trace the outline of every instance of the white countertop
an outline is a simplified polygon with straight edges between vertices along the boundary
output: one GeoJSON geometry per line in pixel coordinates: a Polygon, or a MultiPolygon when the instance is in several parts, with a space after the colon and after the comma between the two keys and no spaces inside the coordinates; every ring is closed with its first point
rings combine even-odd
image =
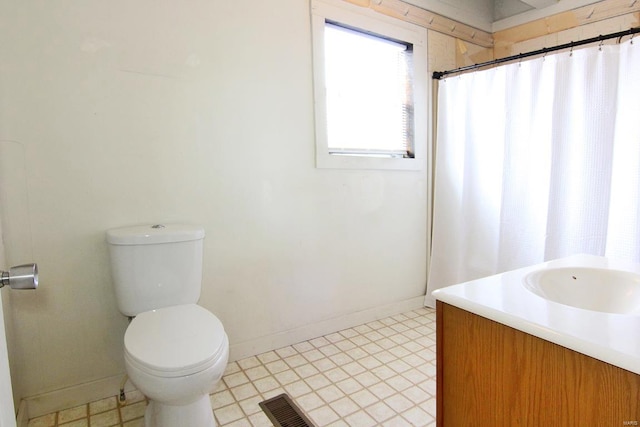
{"type": "Polygon", "coordinates": [[[628,262],[588,255],[577,255],[439,289],[433,292],[433,296],[438,300],[592,357],[640,375],[640,315],[626,314],[614,314],[581,309],[547,300],[535,294],[524,286],[523,279],[529,273],[543,269],[566,267],[589,267],[602,268],[640,273],[640,265],[628,262]]]}

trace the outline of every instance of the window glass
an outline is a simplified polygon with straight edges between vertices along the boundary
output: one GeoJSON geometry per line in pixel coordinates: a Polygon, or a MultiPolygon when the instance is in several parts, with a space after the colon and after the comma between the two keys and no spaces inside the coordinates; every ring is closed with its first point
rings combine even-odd
{"type": "Polygon", "coordinates": [[[411,157],[413,144],[412,83],[411,72],[412,44],[392,41],[379,36],[327,22],[325,26],[325,71],[328,149],[331,154],[348,154],[380,156],[411,157]]]}

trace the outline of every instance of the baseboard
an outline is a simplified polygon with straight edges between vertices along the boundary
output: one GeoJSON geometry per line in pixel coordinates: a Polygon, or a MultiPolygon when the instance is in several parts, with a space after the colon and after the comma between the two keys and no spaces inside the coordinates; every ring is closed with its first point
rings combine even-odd
{"type": "Polygon", "coordinates": [[[280,348],[356,326],[386,317],[424,307],[425,295],[420,296],[357,312],[344,315],[312,324],[265,336],[239,343],[233,343],[230,347],[230,361],[234,361],[280,348]]]}
{"type": "MultiPolygon", "coordinates": [[[[120,385],[124,377],[124,373],[121,375],[114,376],[91,382],[76,385],[23,399],[28,418],[34,418],[57,411],[70,408],[81,404],[95,401],[110,397],[115,396],[119,393],[120,385]]],[[[124,391],[129,392],[136,389],[128,380],[124,391]]]]}
{"type": "Polygon", "coordinates": [[[19,427],[28,427],[29,414],[27,404],[25,400],[22,400],[19,405],[18,410],[18,412],[16,418],[16,426],[19,427]]]}
{"type": "MultiPolygon", "coordinates": [[[[400,313],[422,308],[426,299],[423,295],[405,300],[341,316],[282,332],[230,345],[230,361],[234,361],[318,337],[400,313]]],[[[76,385],[31,397],[26,398],[22,401],[18,415],[22,412],[25,419],[34,418],[57,411],[117,395],[124,375],[122,374],[87,383],[76,385]]],[[[135,389],[131,382],[127,382],[125,391],[129,392],[135,389]]],[[[17,427],[27,426],[26,422],[17,427]]]]}
{"type": "Polygon", "coordinates": [[[436,300],[429,292],[425,297],[424,302],[424,306],[435,309],[436,305],[436,300]]]}

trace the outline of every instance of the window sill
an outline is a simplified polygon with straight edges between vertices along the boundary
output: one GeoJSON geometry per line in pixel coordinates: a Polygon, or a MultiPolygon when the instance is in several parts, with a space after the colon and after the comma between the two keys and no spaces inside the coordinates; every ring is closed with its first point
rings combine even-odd
{"type": "Polygon", "coordinates": [[[332,154],[317,154],[316,161],[316,167],[320,169],[359,169],[366,170],[370,169],[381,170],[419,171],[425,169],[425,161],[421,158],[408,158],[374,157],[332,154]]]}

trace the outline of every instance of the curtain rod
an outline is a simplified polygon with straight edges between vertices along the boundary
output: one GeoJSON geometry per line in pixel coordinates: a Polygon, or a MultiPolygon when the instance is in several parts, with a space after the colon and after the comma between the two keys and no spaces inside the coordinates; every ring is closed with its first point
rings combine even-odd
{"type": "Polygon", "coordinates": [[[439,72],[437,71],[433,72],[432,78],[438,80],[449,74],[454,74],[479,68],[503,63],[546,53],[574,47],[597,42],[601,42],[605,40],[616,38],[621,38],[625,36],[632,35],[640,32],[640,26],[623,31],[595,37],[579,41],[564,44],[549,48],[544,48],[534,51],[523,53],[472,65],[466,66],[451,70],[439,72]]]}

